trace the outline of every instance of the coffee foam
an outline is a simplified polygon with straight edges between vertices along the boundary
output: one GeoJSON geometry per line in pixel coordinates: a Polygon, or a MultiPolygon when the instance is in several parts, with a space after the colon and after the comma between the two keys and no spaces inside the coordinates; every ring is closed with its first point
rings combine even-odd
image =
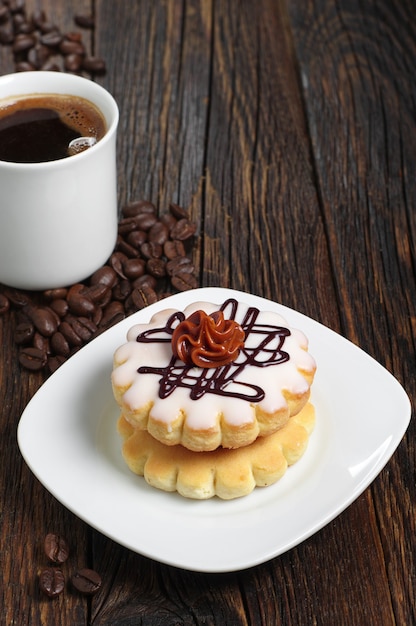
{"type": "Polygon", "coordinates": [[[93,136],[98,139],[102,138],[106,131],[106,124],[103,115],[95,105],[90,101],[79,96],[63,94],[46,93],[44,94],[28,94],[8,97],[0,102],[0,118],[6,117],[15,111],[37,108],[45,108],[56,112],[64,123],[75,131],[85,136],[93,136]]]}

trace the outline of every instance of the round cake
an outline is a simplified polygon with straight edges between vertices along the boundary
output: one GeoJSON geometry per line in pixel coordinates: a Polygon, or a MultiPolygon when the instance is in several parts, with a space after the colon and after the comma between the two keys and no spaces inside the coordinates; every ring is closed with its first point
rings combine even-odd
{"type": "Polygon", "coordinates": [[[251,444],[234,450],[222,448],[209,452],[193,452],[180,445],[166,446],[152,437],[147,431],[135,428],[121,415],[118,422],[118,430],[123,440],[122,454],[129,469],[136,474],[144,477],[148,484],[158,489],[169,492],[177,491],[180,495],[188,498],[202,500],[216,496],[224,500],[228,500],[248,495],[257,487],[265,487],[274,484],[284,475],[288,467],[298,461],[305,452],[315,421],[315,409],[309,401],[296,416],[291,417],[286,425],[275,433],[266,437],[259,437],[251,444]]]}
{"type": "Polygon", "coordinates": [[[135,325],[128,331],[127,342],[115,351],[112,377],[113,393],[120,407],[123,418],[134,430],[145,431],[154,439],[167,446],[179,445],[193,452],[205,452],[223,448],[238,448],[249,445],[259,437],[269,436],[283,428],[290,418],[299,413],[308,401],[316,367],[315,361],[308,351],[308,341],[302,331],[290,327],[284,318],[275,312],[264,311],[231,298],[220,304],[196,302],[182,310],[166,309],[155,314],[148,324],[135,325]]]}

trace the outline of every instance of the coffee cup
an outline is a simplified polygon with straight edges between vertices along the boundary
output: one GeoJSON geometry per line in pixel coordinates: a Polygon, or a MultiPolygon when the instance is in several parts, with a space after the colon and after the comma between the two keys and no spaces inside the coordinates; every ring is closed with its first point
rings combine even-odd
{"type": "MultiPolygon", "coordinates": [[[[119,114],[117,104],[109,92],[93,81],[76,75],[55,72],[40,71],[16,73],[0,77],[0,107],[14,99],[22,102],[29,98],[44,102],[68,96],[69,100],[73,97],[92,104],[104,120],[104,129],[100,138],[79,138],[82,144],[79,152],[73,150],[63,157],[45,161],[19,162],[15,160],[0,160],[0,283],[21,289],[40,290],[61,287],[82,281],[106,262],[114,247],[117,235],[117,198],[116,137],[119,114]]],[[[29,135],[19,144],[29,145],[29,135]]],[[[53,136],[45,141],[54,141],[53,136]]]]}

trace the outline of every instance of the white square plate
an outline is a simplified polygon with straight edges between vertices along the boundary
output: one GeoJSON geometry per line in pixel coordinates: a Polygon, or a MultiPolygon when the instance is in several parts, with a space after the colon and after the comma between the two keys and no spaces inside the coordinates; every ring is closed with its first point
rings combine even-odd
{"type": "Polygon", "coordinates": [[[222,572],[243,569],[266,561],[297,545],[332,520],[363,492],[387,463],[404,435],[410,419],[410,402],[403,388],[391,374],[367,354],[338,334],[294,310],[253,295],[223,288],[202,288],[171,296],[138,312],[111,328],[74,355],[45,382],[26,407],[18,426],[18,443],[25,461],[44,486],[64,505],[82,519],[110,538],[136,552],[165,563],[195,571],[222,572]],[[309,349],[318,366],[311,397],[316,409],[316,426],[304,456],[273,486],[256,489],[247,497],[225,502],[216,498],[204,501],[187,500],[175,493],[166,493],[149,487],[144,479],[131,473],[121,457],[121,441],[115,429],[119,411],[113,398],[110,379],[113,353],[126,339],[126,333],[133,324],[147,323],[156,311],[167,308],[182,309],[194,301],[207,301],[220,304],[231,297],[261,309],[275,311],[285,317],[290,326],[301,329],[309,339],[309,349]]]}

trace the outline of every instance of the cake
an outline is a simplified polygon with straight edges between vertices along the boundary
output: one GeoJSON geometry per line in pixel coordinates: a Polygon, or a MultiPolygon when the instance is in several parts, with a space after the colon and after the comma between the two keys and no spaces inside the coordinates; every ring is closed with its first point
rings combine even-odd
{"type": "Polygon", "coordinates": [[[148,324],[139,324],[132,327],[127,334],[127,342],[115,351],[112,377],[113,392],[124,419],[135,430],[144,431],[165,446],[180,446],[194,452],[207,452],[222,448],[240,448],[251,444],[259,437],[268,437],[285,426],[291,417],[297,415],[307,403],[316,368],[315,361],[308,351],[308,341],[302,331],[290,327],[282,316],[274,312],[263,311],[231,298],[219,305],[206,302],[196,302],[182,310],[166,309],[155,314],[148,324]]]}
{"type": "Polygon", "coordinates": [[[180,445],[166,446],[155,439],[145,430],[136,429],[121,415],[118,421],[118,430],[123,440],[122,454],[129,469],[136,474],[144,477],[148,484],[158,489],[169,492],[176,491],[184,497],[201,500],[216,496],[222,499],[228,500],[248,495],[257,487],[269,486],[282,478],[288,467],[300,459],[306,448],[315,423],[315,411],[313,405],[308,402],[297,415],[290,418],[286,425],[275,433],[266,437],[259,437],[250,445],[235,449],[219,448],[210,452],[193,452],[180,445]]]}

